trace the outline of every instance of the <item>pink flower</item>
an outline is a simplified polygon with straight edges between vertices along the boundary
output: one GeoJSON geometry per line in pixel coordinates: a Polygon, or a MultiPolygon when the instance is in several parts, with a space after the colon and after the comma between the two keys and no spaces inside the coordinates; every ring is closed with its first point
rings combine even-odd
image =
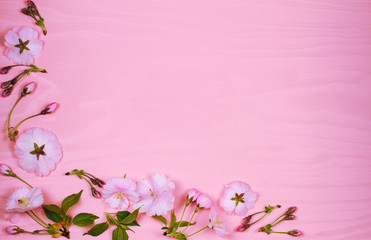
{"type": "Polygon", "coordinates": [[[55,102],[53,102],[51,103],[44,108],[44,110],[42,110],[41,114],[46,115],[44,114],[49,114],[54,112],[58,106],[59,105],[55,102]]]}
{"type": "Polygon", "coordinates": [[[20,220],[21,216],[21,214],[14,212],[5,212],[4,214],[4,218],[9,221],[9,222],[14,224],[18,222],[20,220]]]}
{"type": "Polygon", "coordinates": [[[220,201],[220,206],[229,214],[234,214],[240,216],[246,215],[249,209],[252,209],[257,199],[257,194],[253,192],[248,184],[239,181],[235,181],[227,185],[225,189],[224,193],[220,201]]]}
{"type": "Polygon", "coordinates": [[[227,230],[226,229],[226,225],[223,220],[217,213],[214,207],[212,207],[210,212],[209,215],[209,222],[208,227],[214,229],[217,235],[221,237],[223,237],[228,234],[229,234],[227,230]]]}
{"type": "Polygon", "coordinates": [[[33,209],[38,207],[42,205],[44,200],[43,197],[41,190],[37,188],[30,189],[26,187],[22,187],[15,190],[12,194],[7,201],[6,205],[6,209],[7,211],[18,212],[25,212],[33,209]]]}
{"type": "Polygon", "coordinates": [[[21,168],[29,172],[33,172],[39,176],[44,176],[48,175],[51,171],[55,169],[57,163],[61,160],[62,156],[62,147],[57,138],[53,133],[47,130],[40,128],[31,128],[21,135],[19,137],[15,145],[15,155],[20,158],[20,162],[21,168]]]}
{"type": "Polygon", "coordinates": [[[18,230],[19,228],[17,226],[13,225],[14,226],[9,226],[6,228],[6,232],[11,235],[14,235],[20,232],[18,230]]]}
{"type": "Polygon", "coordinates": [[[106,203],[108,203],[111,208],[116,208],[124,210],[128,209],[129,205],[129,200],[133,202],[138,202],[138,193],[135,192],[136,188],[136,183],[132,180],[128,178],[120,177],[122,178],[110,178],[107,182],[103,187],[102,193],[102,197],[104,198],[106,203]]]}
{"type": "Polygon", "coordinates": [[[191,188],[193,189],[188,190],[187,199],[188,200],[191,202],[196,201],[200,194],[201,194],[197,189],[191,188]]]}
{"type": "Polygon", "coordinates": [[[151,184],[146,180],[141,181],[137,185],[137,192],[139,195],[139,201],[133,206],[135,209],[140,207],[140,212],[145,212],[148,216],[161,215],[165,214],[169,211],[173,209],[174,205],[174,196],[175,184],[171,180],[162,174],[153,174],[151,177],[151,184]]]}
{"type": "Polygon", "coordinates": [[[206,195],[204,193],[200,193],[200,194],[197,199],[196,202],[198,207],[202,209],[207,209],[211,207],[212,206],[212,202],[210,198],[206,195]]]}
{"type": "Polygon", "coordinates": [[[9,176],[12,172],[11,168],[7,165],[2,163],[0,163],[0,172],[2,175],[9,176]]]}
{"type": "Polygon", "coordinates": [[[24,26],[22,27],[18,26],[7,32],[5,36],[5,45],[9,48],[5,51],[5,55],[10,59],[16,64],[20,64],[27,65],[33,64],[34,60],[34,56],[40,55],[42,48],[43,42],[38,39],[38,32],[32,28],[24,26]]]}

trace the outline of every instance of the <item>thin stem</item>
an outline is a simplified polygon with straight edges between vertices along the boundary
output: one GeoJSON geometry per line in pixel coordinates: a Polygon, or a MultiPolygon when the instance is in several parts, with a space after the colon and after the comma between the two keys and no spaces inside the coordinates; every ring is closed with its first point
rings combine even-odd
{"type": "Polygon", "coordinates": [[[32,188],[34,187],[21,178],[14,174],[14,177],[18,179],[27,185],[31,188],[32,188]]]}
{"type": "Polygon", "coordinates": [[[286,213],[285,213],[280,216],[275,220],[270,224],[272,225],[282,217],[286,215],[286,213]]]}
{"type": "Polygon", "coordinates": [[[271,224],[271,227],[275,226],[281,222],[285,220],[285,218],[282,218],[282,219],[274,224],[271,224]]]}
{"type": "Polygon", "coordinates": [[[45,228],[47,228],[47,226],[45,226],[36,219],[27,211],[26,210],[26,214],[29,216],[37,223],[41,226],[45,228]]]}
{"type": "MultiPolygon", "coordinates": [[[[51,235],[49,233],[45,232],[46,233],[34,232],[36,231],[32,232],[24,230],[20,233],[27,233],[35,235],[51,235]]],[[[40,231],[47,231],[45,230],[37,230],[40,231]]]]}
{"type": "Polygon", "coordinates": [[[181,233],[184,233],[186,230],[190,225],[190,224],[192,221],[196,213],[197,213],[199,209],[197,206],[192,216],[191,217],[191,218],[188,223],[186,227],[181,233]]]}
{"type": "MultiPolygon", "coordinates": [[[[10,122],[11,116],[16,106],[23,97],[22,94],[17,100],[13,106],[8,116],[7,125],[8,134],[8,138],[9,138],[11,142],[12,140],[12,136],[11,136],[12,134],[10,132],[10,122]]],[[[14,131],[13,132],[14,134],[14,131]]]]}
{"type": "Polygon", "coordinates": [[[48,224],[39,217],[31,210],[29,211],[41,222],[47,226],[48,224]]]}
{"type": "MultiPolygon", "coordinates": [[[[185,204],[183,211],[181,216],[180,221],[181,222],[184,216],[185,211],[188,205],[185,204]]],[[[179,224],[180,224],[180,223],[179,222],[179,224]]]]}
{"type": "Polygon", "coordinates": [[[268,213],[265,213],[263,216],[254,222],[248,225],[252,225],[256,223],[265,217],[268,213]]]}
{"type": "Polygon", "coordinates": [[[17,124],[14,128],[13,133],[14,133],[21,124],[27,120],[35,117],[41,115],[41,113],[40,113],[33,115],[24,119],[17,124]]]}
{"type": "Polygon", "coordinates": [[[80,177],[85,180],[89,185],[91,188],[94,188],[90,182],[91,181],[89,181],[83,176],[80,177]]]}
{"type": "Polygon", "coordinates": [[[187,238],[192,236],[208,228],[208,226],[205,226],[205,227],[185,237],[187,237],[187,238]]]}
{"type": "Polygon", "coordinates": [[[269,233],[277,233],[284,234],[288,234],[288,232],[280,232],[272,231],[269,233]]]}

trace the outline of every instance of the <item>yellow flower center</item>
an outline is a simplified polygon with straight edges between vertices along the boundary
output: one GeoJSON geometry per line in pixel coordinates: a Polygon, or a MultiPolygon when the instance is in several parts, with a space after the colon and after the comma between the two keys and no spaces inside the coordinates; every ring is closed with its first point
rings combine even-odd
{"type": "Polygon", "coordinates": [[[153,189],[149,189],[150,193],[150,197],[155,199],[157,197],[156,194],[151,190],[153,189]]]}
{"type": "Polygon", "coordinates": [[[121,192],[116,192],[116,194],[115,198],[121,200],[123,200],[125,198],[125,194],[120,191],[121,192]]]}
{"type": "Polygon", "coordinates": [[[22,208],[26,208],[28,207],[30,203],[28,198],[22,197],[24,198],[19,199],[17,205],[22,208]]]}
{"type": "Polygon", "coordinates": [[[214,225],[220,225],[223,223],[220,221],[219,220],[216,216],[215,218],[214,225]]]}

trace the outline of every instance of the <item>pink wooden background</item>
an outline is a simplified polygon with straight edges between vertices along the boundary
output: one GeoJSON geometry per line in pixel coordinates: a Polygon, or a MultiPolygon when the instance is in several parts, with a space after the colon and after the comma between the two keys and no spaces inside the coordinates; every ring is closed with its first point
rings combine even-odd
{"type": "MultiPolygon", "coordinates": [[[[46,203],[59,203],[66,196],[84,189],[82,201],[71,213],[92,212],[103,218],[103,211],[111,211],[104,202],[90,197],[87,185],[75,177],[65,177],[64,173],[75,168],[84,169],[105,179],[126,174],[139,181],[152,173],[164,173],[176,182],[176,206],[179,214],[186,190],[194,186],[218,200],[224,185],[235,180],[247,181],[260,196],[254,211],[258,211],[266,204],[280,204],[286,208],[293,205],[298,206],[297,220],[278,225],[276,230],[286,231],[297,228],[304,232],[302,239],[364,240],[371,239],[371,184],[370,180],[371,162],[371,1],[327,0],[154,0],[147,1],[99,0],[39,0],[35,1],[46,20],[48,35],[42,38],[45,42],[44,52],[36,60],[36,65],[47,69],[48,74],[33,74],[22,81],[10,97],[0,100],[1,131],[0,142],[0,161],[9,164],[20,176],[44,190],[46,203]],[[60,107],[55,114],[31,120],[21,127],[21,132],[30,127],[43,127],[53,131],[59,138],[64,148],[64,158],[52,174],[42,179],[20,169],[11,144],[5,138],[5,120],[23,85],[30,81],[37,81],[37,91],[23,100],[15,110],[14,122],[38,111],[52,101],[60,102],[60,107]]],[[[4,51],[4,34],[16,25],[28,25],[36,28],[31,19],[19,13],[25,1],[0,0],[0,51],[4,51]]],[[[143,215],[140,219],[142,227],[130,234],[130,240],[164,239],[158,222],[143,215]]],[[[261,223],[244,233],[232,233],[227,239],[241,240],[292,239],[285,235],[267,235],[257,232],[258,227],[266,224],[280,214],[281,210],[273,213],[261,223]]],[[[24,186],[14,179],[1,177],[0,208],[3,214],[7,197],[15,187],[24,186]]],[[[3,229],[10,224],[0,214],[0,239],[49,239],[49,236],[8,236],[3,229]]],[[[83,234],[88,228],[71,227],[71,239],[94,239],[83,234]]],[[[219,239],[211,229],[190,239],[219,239]]],[[[28,229],[36,229],[37,225],[25,217],[17,224],[28,229]]],[[[226,217],[231,232],[242,219],[236,216],[226,217]]],[[[207,224],[207,213],[203,212],[196,220],[200,228],[207,224]]],[[[0,77],[0,82],[10,79],[18,70],[0,77]]],[[[97,239],[110,239],[113,227],[97,239]]],[[[0,67],[12,63],[1,54],[0,67]]]]}

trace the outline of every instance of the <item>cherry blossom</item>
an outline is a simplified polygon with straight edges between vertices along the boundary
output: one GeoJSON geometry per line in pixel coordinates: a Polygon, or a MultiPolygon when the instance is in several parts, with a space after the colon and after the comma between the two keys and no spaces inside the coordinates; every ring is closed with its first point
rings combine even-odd
{"type": "Polygon", "coordinates": [[[6,205],[6,209],[7,211],[18,212],[25,212],[41,206],[42,205],[44,200],[43,197],[41,190],[37,188],[30,189],[26,187],[20,187],[22,188],[17,188],[12,194],[7,201],[6,205]]]}
{"type": "Polygon", "coordinates": [[[5,55],[10,59],[16,64],[20,64],[27,65],[33,64],[34,60],[34,57],[40,55],[43,47],[43,42],[38,39],[38,32],[32,28],[24,26],[22,27],[18,26],[7,32],[5,36],[5,42],[4,44],[8,47],[5,52],[5,55]]]}
{"type": "Polygon", "coordinates": [[[138,202],[138,195],[135,191],[136,187],[136,183],[132,180],[128,178],[120,177],[122,178],[113,178],[109,179],[105,185],[103,185],[102,196],[105,200],[106,204],[107,202],[111,208],[116,208],[124,210],[128,209],[129,205],[129,200],[133,202],[138,202]]]}

